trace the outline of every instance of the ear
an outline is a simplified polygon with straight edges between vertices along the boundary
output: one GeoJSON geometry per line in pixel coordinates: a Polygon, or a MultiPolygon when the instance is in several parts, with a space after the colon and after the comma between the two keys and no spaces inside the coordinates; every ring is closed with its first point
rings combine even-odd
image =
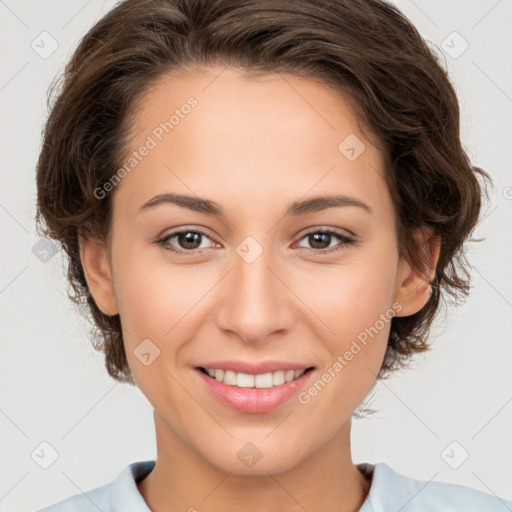
{"type": "Polygon", "coordinates": [[[110,264],[107,257],[107,250],[104,243],[93,238],[79,236],[80,257],[85,276],[90,292],[94,299],[97,306],[101,312],[111,317],[119,312],[115,297],[110,264]]]}
{"type": "Polygon", "coordinates": [[[394,300],[402,305],[402,307],[396,316],[408,316],[414,314],[424,307],[430,298],[432,290],[429,282],[434,279],[436,272],[436,266],[439,258],[440,248],[440,242],[434,234],[433,228],[418,228],[413,234],[414,240],[418,248],[418,251],[425,261],[423,271],[416,269],[402,255],[400,258],[396,280],[394,300]]]}

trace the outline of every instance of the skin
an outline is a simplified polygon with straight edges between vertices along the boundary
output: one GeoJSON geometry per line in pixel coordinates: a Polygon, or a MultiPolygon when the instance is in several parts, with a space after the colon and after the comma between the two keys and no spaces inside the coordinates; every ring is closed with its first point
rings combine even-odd
{"type": "MultiPolygon", "coordinates": [[[[357,511],[371,487],[351,460],[351,415],[372,388],[385,353],[390,322],[305,406],[294,398],[273,412],[262,414],[240,413],[218,402],[203,385],[194,368],[201,362],[223,359],[294,361],[316,367],[312,383],[349,347],[358,334],[376,323],[380,315],[399,304],[397,316],[409,316],[425,306],[431,291],[426,279],[398,255],[392,203],[384,177],[384,155],[365,138],[347,104],[326,85],[310,80],[278,73],[250,79],[233,69],[211,68],[162,79],[145,97],[139,107],[134,137],[128,150],[137,150],[156,127],[193,95],[199,104],[124,178],[114,191],[112,237],[108,248],[98,239],[81,240],[81,256],[89,289],[103,313],[120,314],[129,364],[137,384],[154,408],[158,458],[154,470],[137,486],[150,508],[162,512],[195,509],[203,511],[304,511],[357,511]],[[215,201],[226,213],[222,219],[167,203],[137,214],[142,204],[162,191],[189,194],[215,201]],[[287,206],[294,201],[334,192],[350,195],[370,206],[372,214],[356,206],[335,207],[299,216],[285,216],[287,206]],[[179,228],[199,229],[207,234],[190,249],[176,236],[166,244],[190,253],[178,256],[153,242],[179,228]],[[317,243],[304,233],[310,228],[334,228],[357,241],[344,247],[335,236],[317,243]],[[353,162],[337,149],[348,134],[355,134],[367,147],[353,162]],[[263,251],[260,256],[249,264],[235,250],[248,235],[255,239],[263,251]],[[148,337],[160,350],[160,356],[146,367],[133,352],[148,337]],[[251,469],[242,464],[236,454],[249,441],[263,454],[251,469]],[[337,246],[341,249],[327,254],[326,249],[337,246]]],[[[427,273],[433,277],[440,247],[419,230],[415,238],[431,252],[432,266],[427,273]]]]}

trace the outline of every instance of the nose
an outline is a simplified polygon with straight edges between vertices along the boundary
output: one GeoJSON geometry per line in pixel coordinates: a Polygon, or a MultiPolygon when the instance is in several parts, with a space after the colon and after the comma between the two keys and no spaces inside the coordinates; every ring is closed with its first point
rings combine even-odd
{"type": "Polygon", "coordinates": [[[270,340],[272,334],[283,334],[290,329],[296,318],[293,299],[294,295],[286,283],[286,273],[279,264],[278,259],[272,256],[272,250],[266,249],[253,261],[245,259],[238,254],[234,255],[234,268],[223,281],[221,297],[216,319],[218,327],[222,330],[237,336],[246,344],[262,343],[270,340]]]}

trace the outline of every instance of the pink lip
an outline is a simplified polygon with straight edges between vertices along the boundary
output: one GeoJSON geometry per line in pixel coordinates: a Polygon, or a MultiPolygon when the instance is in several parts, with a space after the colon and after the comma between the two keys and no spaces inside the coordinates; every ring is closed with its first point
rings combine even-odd
{"type": "MultiPolygon", "coordinates": [[[[306,372],[296,379],[271,388],[241,388],[225,384],[210,377],[197,368],[195,370],[206,386],[209,391],[222,403],[236,410],[246,413],[264,413],[272,411],[285,403],[301,389],[309,379],[314,370],[306,372]]],[[[284,368],[293,369],[290,366],[279,367],[284,368]]]]}
{"type": "Polygon", "coordinates": [[[314,365],[306,365],[298,363],[283,361],[266,361],[257,363],[251,362],[223,360],[225,361],[219,361],[207,362],[196,365],[199,367],[213,369],[217,369],[230,370],[239,373],[244,373],[256,375],[283,370],[305,370],[314,365]]]}

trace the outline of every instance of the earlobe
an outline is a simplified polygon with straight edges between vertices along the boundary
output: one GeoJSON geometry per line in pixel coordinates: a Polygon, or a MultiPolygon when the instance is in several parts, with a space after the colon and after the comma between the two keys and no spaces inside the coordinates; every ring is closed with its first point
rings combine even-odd
{"type": "Polygon", "coordinates": [[[112,279],[112,275],[105,245],[100,241],[90,238],[79,236],[80,257],[86,280],[91,294],[96,304],[102,313],[111,316],[118,314],[118,307],[115,297],[112,279]]]}
{"type": "Polygon", "coordinates": [[[408,316],[416,313],[426,305],[432,293],[432,289],[430,282],[435,279],[437,262],[438,262],[440,251],[440,241],[434,234],[433,229],[429,228],[419,228],[414,232],[413,236],[423,265],[423,269],[418,269],[403,257],[400,258],[396,281],[394,300],[402,305],[400,313],[395,316],[408,316]]]}

